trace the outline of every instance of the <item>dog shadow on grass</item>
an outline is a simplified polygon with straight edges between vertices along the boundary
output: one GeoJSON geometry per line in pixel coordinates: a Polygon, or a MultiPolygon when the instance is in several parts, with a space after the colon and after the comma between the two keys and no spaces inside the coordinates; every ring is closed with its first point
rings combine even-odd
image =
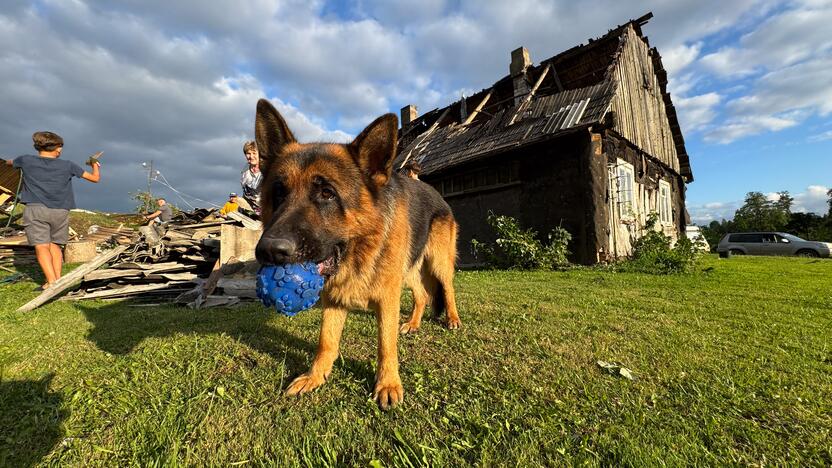
{"type": "Polygon", "coordinates": [[[59,393],[49,392],[49,385],[55,374],[49,374],[38,380],[0,380],[0,466],[17,467],[27,467],[36,465],[61,441],[64,435],[62,423],[70,413],[62,408],[63,398],[59,393]]]}
{"type": "MultiPolygon", "coordinates": [[[[130,307],[125,304],[116,304],[101,306],[75,305],[93,326],[86,337],[100,349],[113,354],[123,355],[128,354],[147,338],[172,336],[178,334],[198,334],[202,335],[225,334],[254,349],[269,355],[284,363],[291,379],[303,373],[308,369],[317,347],[318,321],[314,325],[315,331],[313,341],[298,336],[279,326],[269,322],[270,312],[260,307],[248,306],[233,308],[216,308],[204,310],[193,310],[182,307],[130,307]]],[[[372,385],[374,372],[369,362],[343,356],[336,365],[345,372],[351,373],[358,379],[372,385]]]]}

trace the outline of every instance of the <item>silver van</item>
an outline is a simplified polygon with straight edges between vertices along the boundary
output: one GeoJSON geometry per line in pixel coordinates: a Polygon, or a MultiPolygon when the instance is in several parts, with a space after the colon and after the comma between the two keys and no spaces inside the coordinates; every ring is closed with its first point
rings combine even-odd
{"type": "Polygon", "coordinates": [[[829,257],[832,249],[832,243],[808,241],[787,233],[777,232],[749,232],[745,233],[728,233],[720,241],[716,250],[722,258],[732,255],[763,255],[817,257],[829,257]]]}

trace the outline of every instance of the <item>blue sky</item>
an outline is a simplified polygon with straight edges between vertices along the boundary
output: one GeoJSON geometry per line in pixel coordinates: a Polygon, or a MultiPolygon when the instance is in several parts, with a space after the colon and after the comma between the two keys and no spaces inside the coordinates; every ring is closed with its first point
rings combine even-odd
{"type": "MultiPolygon", "coordinates": [[[[617,25],[650,11],[655,15],[644,30],[664,58],[696,180],[688,188],[688,208],[696,223],[731,216],[748,191],[791,191],[798,210],[825,211],[825,193],[832,183],[832,35],[825,32],[832,23],[832,1],[702,0],[696,2],[520,0],[515,1],[421,0],[334,2],[287,0],[178,0],[40,0],[36,1],[5,0],[0,6],[0,153],[8,158],[31,150],[30,134],[36,129],[52,129],[66,138],[65,156],[80,161],[97,149],[105,150],[104,178],[98,186],[76,183],[79,205],[89,209],[128,210],[132,206],[127,193],[145,186],[140,162],[153,159],[168,181],[182,192],[218,203],[234,189],[243,164],[241,144],[252,135],[255,100],[267,96],[281,111],[302,140],[347,141],[375,117],[413,102],[423,113],[488,86],[507,73],[510,50],[524,44],[535,62],[602,34],[617,25]]],[[[154,188],[182,206],[188,206],[162,185],[154,188]]]]}

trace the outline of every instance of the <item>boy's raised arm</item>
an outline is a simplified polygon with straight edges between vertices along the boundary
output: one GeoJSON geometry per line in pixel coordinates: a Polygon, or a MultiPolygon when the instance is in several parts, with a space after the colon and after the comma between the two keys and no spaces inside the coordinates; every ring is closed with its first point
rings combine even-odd
{"type": "Polygon", "coordinates": [[[100,163],[96,161],[89,161],[90,165],[92,169],[92,173],[84,171],[82,175],[82,178],[91,182],[95,183],[99,182],[100,178],[100,163]]]}

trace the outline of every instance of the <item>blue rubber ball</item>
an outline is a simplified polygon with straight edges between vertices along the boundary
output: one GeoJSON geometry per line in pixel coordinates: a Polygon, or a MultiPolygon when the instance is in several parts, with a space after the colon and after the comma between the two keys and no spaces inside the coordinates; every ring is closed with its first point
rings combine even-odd
{"type": "Polygon", "coordinates": [[[258,297],[266,307],[274,306],[277,312],[287,316],[292,316],[313,306],[319,299],[324,283],[324,278],[319,273],[317,264],[310,262],[299,264],[271,265],[262,266],[258,272],[257,277],[256,291],[258,297]]]}

